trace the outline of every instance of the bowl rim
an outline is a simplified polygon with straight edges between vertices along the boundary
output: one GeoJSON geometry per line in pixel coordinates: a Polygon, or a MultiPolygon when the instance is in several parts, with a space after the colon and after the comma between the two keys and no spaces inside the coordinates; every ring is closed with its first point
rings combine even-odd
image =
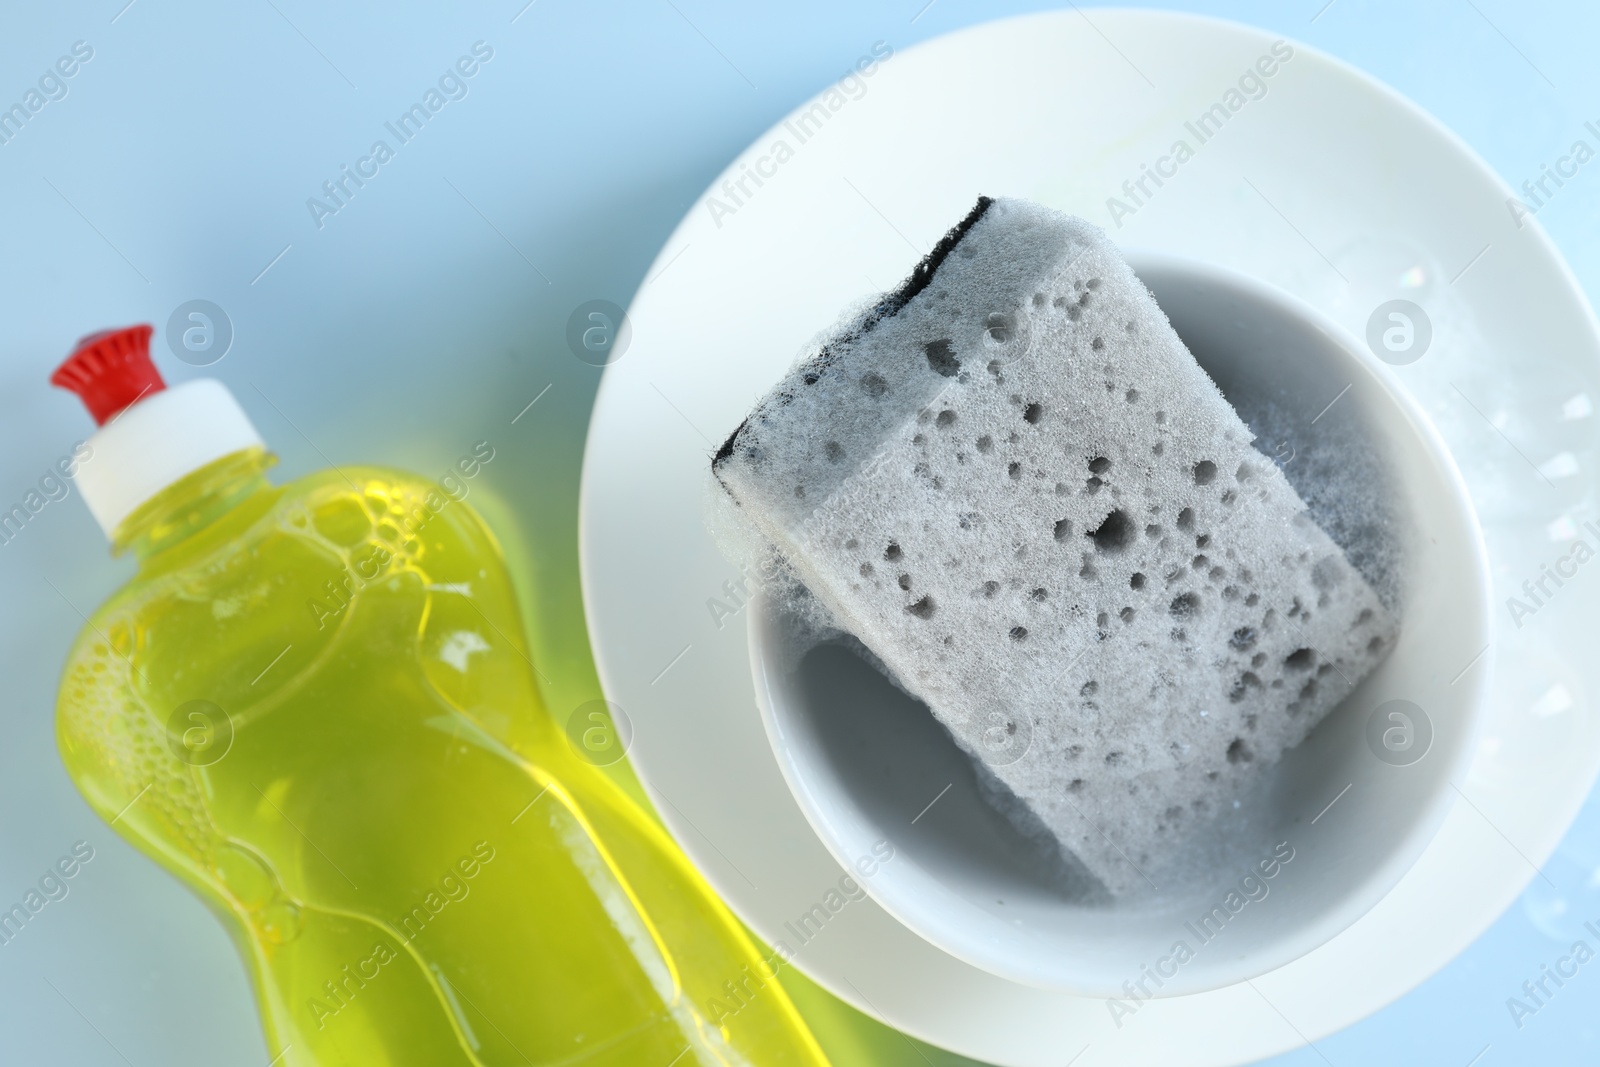
{"type": "MultiPolygon", "coordinates": [[[[1340,897],[1294,929],[1268,938],[1247,954],[1209,957],[1206,967],[1185,967],[1155,994],[1167,998],[1212,991],[1247,981],[1294,962],[1335,938],[1379,904],[1422,857],[1458,800],[1456,783],[1472,764],[1488,709],[1492,662],[1473,672],[1474,659],[1459,681],[1466,683],[1458,702],[1461,728],[1446,772],[1415,812],[1386,859],[1350,885],[1340,897]]],[[[1413,432],[1462,523],[1472,611],[1472,635],[1485,651],[1491,642],[1492,583],[1487,547],[1466,483],[1440,434],[1417,402],[1352,334],[1316,308],[1252,275],[1192,257],[1134,247],[1122,249],[1124,258],[1142,282],[1147,273],[1167,273],[1197,279],[1208,286],[1229,290],[1293,318],[1307,329],[1320,332],[1395,410],[1397,432],[1413,432]]],[[[813,791],[813,782],[794,757],[775,698],[781,682],[773,659],[763,651],[778,622],[768,593],[759,590],[748,603],[746,629],[752,679],[763,729],[785,782],[814,833],[837,862],[848,871],[856,858],[813,791]]],[[[864,891],[895,920],[934,947],[993,975],[1029,986],[1088,997],[1121,997],[1122,987],[1072,975],[1070,962],[1048,966],[1031,965],[1006,954],[1004,947],[976,927],[960,938],[949,937],[950,922],[931,930],[922,911],[886,888],[902,878],[862,879],[864,891]]]]}

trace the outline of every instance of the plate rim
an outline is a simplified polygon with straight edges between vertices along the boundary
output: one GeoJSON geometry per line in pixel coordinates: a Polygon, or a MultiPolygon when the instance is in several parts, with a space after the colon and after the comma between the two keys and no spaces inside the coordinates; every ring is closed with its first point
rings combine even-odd
{"type": "MultiPolygon", "coordinates": [[[[1512,195],[1509,185],[1464,139],[1409,98],[1349,62],[1297,38],[1235,20],[1185,12],[1109,7],[1031,12],[977,22],[919,42],[895,53],[901,57],[964,37],[1008,26],[1013,30],[1030,23],[1064,22],[1093,15],[1115,20],[1136,31],[1170,32],[1187,26],[1204,26],[1252,43],[1282,39],[1327,67],[1319,75],[1346,79],[1341,89],[1361,88],[1438,137],[1442,148],[1456,153],[1452,165],[1464,166],[1503,195],[1512,195]]],[[[579,568],[591,651],[601,683],[610,692],[618,671],[608,658],[597,612],[593,608],[597,578],[591,524],[595,519],[592,442],[600,427],[599,412],[614,400],[616,371],[608,367],[600,380],[586,433],[578,512],[579,568]]],[[[1508,879],[1516,884],[1505,894],[1505,902],[1482,912],[1481,921],[1460,928],[1452,951],[1435,961],[1398,993],[1386,992],[1339,1022],[1311,1027],[1311,1041],[1367,1017],[1425,981],[1481,936],[1534,876],[1531,870],[1508,879]]],[[[1563,285],[1551,300],[1577,311],[1586,331],[1590,357],[1600,351],[1600,320],[1571,267],[1543,225],[1533,217],[1531,238],[1539,259],[1552,268],[1563,285]]],[[[692,228],[694,215],[707,196],[783,124],[822,95],[809,97],[750,140],[709,183],[685,211],[643,277],[654,278],[687,229],[692,228]]],[[[940,1047],[955,1048],[970,1056],[994,1056],[979,1049],[957,1047],[913,1019],[885,1017],[855,989],[842,989],[827,976],[802,967],[814,981],[863,1012],[940,1047]]],[[[662,821],[714,887],[719,879],[703,866],[687,821],[657,802],[662,821]]],[[[1600,772],[1600,752],[1588,760],[1585,788],[1561,825],[1566,827],[1600,772]]],[[[759,934],[759,925],[727,897],[729,907],[759,934]]],[[[1278,1052],[1301,1046],[1306,1040],[1292,1037],[1273,1046],[1278,1052]]],[[[1498,659],[1492,648],[1485,658],[1485,687],[1498,659]]],[[[637,752],[633,753],[647,791],[657,800],[637,752]]],[[[1444,826],[1423,851],[1424,858],[1439,847],[1444,826]]],[[[1237,988],[1232,986],[1194,997],[1212,996],[1237,988]]],[[[629,310],[636,305],[641,291],[636,291],[629,310]]],[[[1430,418],[1428,428],[1438,432],[1430,418]]]]}

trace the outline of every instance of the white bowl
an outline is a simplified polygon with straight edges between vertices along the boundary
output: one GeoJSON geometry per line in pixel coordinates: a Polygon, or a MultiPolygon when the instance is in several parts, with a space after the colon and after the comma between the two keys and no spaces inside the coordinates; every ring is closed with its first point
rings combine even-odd
{"type": "Polygon", "coordinates": [[[1231,400],[1270,388],[1279,406],[1277,425],[1294,427],[1285,441],[1257,442],[1296,481],[1293,457],[1320,439],[1353,442],[1351,464],[1379,460],[1401,552],[1401,634],[1393,654],[1280,763],[1250,839],[1231,842],[1230,861],[1158,902],[1127,905],[1071,898],[1042,873],[1038,850],[982,799],[968,759],[931,715],[844,648],[825,645],[792,669],[785,616],[763,600],[748,613],[752,667],[763,720],[785,778],[816,833],[846,870],[887,840],[897,855],[862,884],[882,907],[931,944],[992,974],[1041,988],[1128,999],[1212,990],[1268,972],[1327,942],[1370,910],[1418,859],[1458,796],[1452,782],[1469,764],[1488,689],[1487,670],[1469,670],[1489,643],[1488,568],[1480,531],[1460,476],[1429,422],[1357,341],[1296,299],[1241,275],[1192,261],[1146,254],[1129,259],[1198,360],[1231,400]],[[1229,902],[1227,894],[1275,849],[1294,858],[1229,902]],[[1216,905],[1224,905],[1229,921],[1196,925],[1216,905]]]}

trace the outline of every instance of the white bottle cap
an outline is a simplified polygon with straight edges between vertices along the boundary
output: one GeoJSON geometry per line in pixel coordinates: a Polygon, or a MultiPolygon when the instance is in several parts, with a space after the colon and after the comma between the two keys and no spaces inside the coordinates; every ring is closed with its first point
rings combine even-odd
{"type": "Polygon", "coordinates": [[[222,457],[252,447],[264,447],[264,442],[230,391],[221,382],[202,378],[167,389],[149,357],[150,325],[141,325],[89,335],[81,340],[74,352],[51,377],[52,383],[77,393],[101,427],[88,441],[88,455],[81,460],[75,479],[89,508],[108,537],[140,506],[177,480],[222,457]]]}
{"type": "Polygon", "coordinates": [[[264,442],[230,391],[219,380],[197,379],[154,393],[122,411],[88,439],[90,454],[80,465],[75,480],[92,514],[109,538],[129,515],[164,488],[214,460],[253,446],[264,447],[264,442]]]}

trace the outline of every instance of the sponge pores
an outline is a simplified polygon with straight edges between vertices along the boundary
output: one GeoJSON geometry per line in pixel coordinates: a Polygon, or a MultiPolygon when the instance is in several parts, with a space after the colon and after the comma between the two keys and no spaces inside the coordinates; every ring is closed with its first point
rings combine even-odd
{"type": "Polygon", "coordinates": [[[1185,347],[1110,240],[1092,224],[1024,201],[982,199],[895,292],[838,325],[769,393],[715,455],[718,481],[842,628],[858,637],[1052,835],[1116,896],[1147,888],[1146,869],[1298,742],[1381,660],[1395,640],[1396,620],[1316,523],[1277,467],[1251,447],[1252,434],[1185,347]]]}

